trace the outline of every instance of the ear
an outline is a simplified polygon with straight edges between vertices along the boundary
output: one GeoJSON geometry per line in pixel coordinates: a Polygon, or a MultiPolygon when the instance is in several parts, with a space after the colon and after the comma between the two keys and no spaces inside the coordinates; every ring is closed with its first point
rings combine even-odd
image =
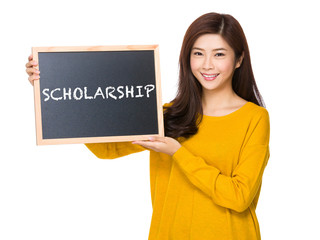
{"type": "Polygon", "coordinates": [[[236,64],[235,68],[239,68],[241,66],[244,56],[244,52],[242,52],[242,54],[237,61],[236,64]]]}

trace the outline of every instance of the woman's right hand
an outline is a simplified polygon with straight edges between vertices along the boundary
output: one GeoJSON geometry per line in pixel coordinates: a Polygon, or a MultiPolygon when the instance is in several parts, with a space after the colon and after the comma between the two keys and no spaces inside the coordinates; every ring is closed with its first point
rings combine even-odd
{"type": "Polygon", "coordinates": [[[28,62],[26,65],[26,71],[29,76],[28,79],[31,84],[34,85],[34,81],[37,80],[39,80],[40,76],[40,71],[34,67],[38,66],[38,64],[37,62],[33,60],[33,55],[30,55],[28,58],[29,61],[28,62]]]}

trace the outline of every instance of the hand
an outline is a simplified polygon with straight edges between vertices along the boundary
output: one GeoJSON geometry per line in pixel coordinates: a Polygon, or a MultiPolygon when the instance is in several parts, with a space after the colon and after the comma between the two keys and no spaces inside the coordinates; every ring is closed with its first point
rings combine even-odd
{"type": "Polygon", "coordinates": [[[38,64],[36,61],[33,61],[33,57],[31,54],[28,58],[29,61],[28,62],[26,65],[26,71],[29,76],[29,78],[28,79],[31,84],[34,85],[34,81],[37,80],[39,80],[40,76],[39,77],[40,72],[39,70],[35,68],[38,64]]]}
{"type": "Polygon", "coordinates": [[[181,147],[181,144],[176,140],[172,138],[168,137],[161,137],[155,136],[149,138],[149,141],[135,141],[131,143],[133,144],[137,144],[149,149],[153,150],[157,152],[161,152],[167,154],[171,156],[181,147]]]}

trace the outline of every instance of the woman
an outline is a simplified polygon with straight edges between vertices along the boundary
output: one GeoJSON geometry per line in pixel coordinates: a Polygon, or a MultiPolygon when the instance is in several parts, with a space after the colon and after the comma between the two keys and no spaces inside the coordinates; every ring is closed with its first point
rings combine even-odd
{"type": "MultiPolygon", "coordinates": [[[[86,145],[98,158],[113,159],[150,148],[150,175],[153,212],[149,236],[149,240],[186,239],[194,240],[227,239],[251,240],[260,239],[259,227],[255,211],[260,192],[263,172],[269,158],[269,136],[270,132],[268,111],[263,107],[263,101],[256,85],[251,67],[249,51],[245,36],[239,23],[231,15],[208,13],[195,20],[188,29],[185,35],[180,54],[180,70],[178,94],[172,102],[164,106],[164,113],[166,137],[153,137],[148,141],[141,141],[117,143],[98,143],[86,145]]],[[[32,55],[26,65],[30,83],[39,78],[39,72],[33,68],[37,63],[32,61],[32,55]]]]}

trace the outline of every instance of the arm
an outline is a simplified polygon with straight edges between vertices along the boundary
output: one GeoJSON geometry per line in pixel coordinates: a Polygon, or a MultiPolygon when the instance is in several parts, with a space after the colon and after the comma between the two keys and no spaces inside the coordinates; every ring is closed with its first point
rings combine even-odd
{"type": "Polygon", "coordinates": [[[111,143],[97,143],[85,144],[88,149],[99,158],[102,159],[113,159],[124,156],[134,153],[143,151],[146,149],[138,145],[135,145],[130,142],[113,142],[111,143]]]}
{"type": "Polygon", "coordinates": [[[191,183],[198,188],[212,199],[212,201],[218,205],[240,212],[246,210],[252,202],[261,184],[263,172],[269,158],[269,132],[270,132],[268,111],[264,111],[258,115],[256,121],[251,124],[248,132],[250,135],[246,140],[242,151],[240,155],[238,164],[234,170],[231,176],[224,175],[216,168],[207,164],[201,157],[193,156],[185,147],[181,147],[173,156],[173,158],[182,170],[191,183]]]}

